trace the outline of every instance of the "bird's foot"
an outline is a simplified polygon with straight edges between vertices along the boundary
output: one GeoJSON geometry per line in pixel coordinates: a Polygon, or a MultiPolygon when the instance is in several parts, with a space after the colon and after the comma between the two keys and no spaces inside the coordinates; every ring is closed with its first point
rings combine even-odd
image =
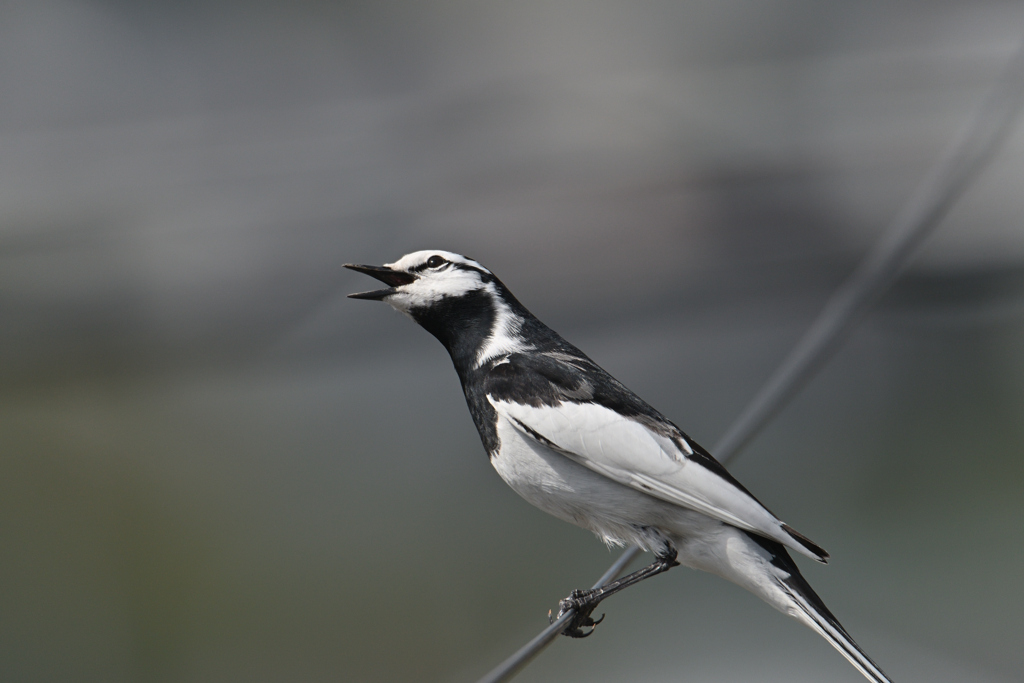
{"type": "Polygon", "coordinates": [[[600,602],[602,598],[596,590],[574,590],[567,598],[560,600],[558,614],[551,621],[556,620],[571,610],[575,613],[562,633],[567,636],[574,638],[583,638],[592,634],[598,624],[604,620],[604,614],[597,620],[591,619],[591,614],[600,602]]]}
{"type": "Polygon", "coordinates": [[[669,545],[664,553],[658,555],[653,563],[624,577],[606,584],[601,587],[588,590],[575,590],[566,598],[560,601],[558,615],[553,619],[549,611],[549,619],[553,621],[572,611],[573,615],[562,633],[573,638],[583,638],[592,634],[596,626],[604,620],[604,615],[595,621],[590,616],[599,603],[607,597],[647,578],[662,573],[679,564],[676,560],[677,555],[675,549],[669,545]]]}

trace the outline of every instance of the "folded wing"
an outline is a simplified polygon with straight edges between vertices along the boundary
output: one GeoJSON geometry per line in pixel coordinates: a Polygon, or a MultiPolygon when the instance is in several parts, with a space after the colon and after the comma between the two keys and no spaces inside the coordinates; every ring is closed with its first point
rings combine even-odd
{"type": "MultiPolygon", "coordinates": [[[[499,385],[486,397],[496,412],[514,425],[526,436],[613,480],[663,500],[704,514],[736,527],[773,539],[821,563],[827,559],[827,553],[780,521],[726,472],[722,467],[670,423],[641,414],[623,415],[614,403],[600,400],[600,387],[590,380],[590,396],[583,400],[558,397],[558,382],[551,384],[548,401],[523,403],[510,396],[502,396],[499,385]]],[[[531,368],[521,364],[501,372],[529,372],[531,368]]],[[[534,387],[542,380],[535,374],[532,378],[534,387]]],[[[578,394],[580,381],[569,387],[578,394]]]]}

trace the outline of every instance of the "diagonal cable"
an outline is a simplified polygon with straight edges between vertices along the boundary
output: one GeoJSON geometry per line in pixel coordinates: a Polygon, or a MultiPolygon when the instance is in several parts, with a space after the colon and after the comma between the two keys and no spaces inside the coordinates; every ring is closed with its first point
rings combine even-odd
{"type": "MultiPolygon", "coordinates": [[[[833,295],[798,343],[712,450],[721,463],[727,463],[768,423],[837,349],[845,336],[866,309],[895,278],[928,234],[934,230],[957,200],[987,166],[1013,129],[1024,99],[1024,47],[1022,43],[1007,65],[988,97],[925,176],[874,247],[844,284],[833,295]]],[[[485,676],[477,683],[502,683],[511,679],[556,639],[575,613],[570,610],[485,676]]],[[[617,578],[641,550],[631,546],[620,556],[593,587],[598,588],[617,578]]]]}
{"type": "MultiPolygon", "coordinates": [[[[569,610],[551,624],[539,634],[489,673],[478,681],[478,683],[497,683],[509,680],[530,663],[538,654],[555,640],[561,634],[575,614],[575,610],[569,610]]],[[[592,588],[597,589],[612,581],[622,574],[628,564],[642,551],[634,546],[626,549],[623,553],[611,566],[592,588]]]]}
{"type": "Polygon", "coordinates": [[[1008,64],[990,96],[949,145],[940,159],[929,171],[880,239],[847,281],[835,292],[803,337],[717,444],[713,452],[723,464],[734,457],[756,433],[760,431],[817,370],[838,345],[862,313],[893,280],[928,234],[940,223],[951,207],[983,170],[1010,133],[1024,98],[1024,49],[1023,45],[1008,64]]]}

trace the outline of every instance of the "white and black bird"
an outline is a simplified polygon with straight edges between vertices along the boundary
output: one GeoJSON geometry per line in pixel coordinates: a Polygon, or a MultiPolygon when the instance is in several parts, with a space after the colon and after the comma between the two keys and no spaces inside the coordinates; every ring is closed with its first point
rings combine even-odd
{"type": "Polygon", "coordinates": [[[529,502],[564,521],[589,529],[609,545],[633,544],[655,554],[655,562],[599,591],[576,591],[560,605],[577,611],[565,634],[580,637],[588,634],[596,623],[589,617],[599,600],[626,586],[680,564],[716,574],[752,592],[772,606],[817,631],[870,680],[880,683],[890,680],[855,643],[801,575],[788,549],[825,564],[828,553],[773,515],[716,460],[684,432],[530,313],[488,269],[464,256],[444,251],[417,251],[385,266],[345,265],[386,283],[386,289],[349,295],[353,298],[384,301],[413,319],[446,346],[457,372],[473,419],[494,468],[513,489],[529,502]]]}

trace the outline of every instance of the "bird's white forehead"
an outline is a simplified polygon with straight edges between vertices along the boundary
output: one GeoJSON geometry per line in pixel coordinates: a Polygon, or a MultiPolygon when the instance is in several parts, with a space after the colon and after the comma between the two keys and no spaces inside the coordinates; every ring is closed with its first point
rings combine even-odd
{"type": "Polygon", "coordinates": [[[432,256],[437,255],[453,263],[458,263],[471,266],[489,274],[490,271],[477,262],[462,255],[447,251],[439,250],[423,250],[414,252],[405,255],[395,262],[384,264],[387,267],[408,272],[412,269],[425,263],[432,256]]]}

